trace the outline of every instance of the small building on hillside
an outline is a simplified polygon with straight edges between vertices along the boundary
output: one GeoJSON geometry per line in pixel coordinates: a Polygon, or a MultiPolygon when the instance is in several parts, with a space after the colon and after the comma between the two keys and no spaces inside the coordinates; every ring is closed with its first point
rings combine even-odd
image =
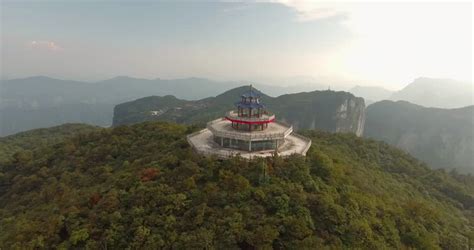
{"type": "Polygon", "coordinates": [[[267,157],[276,154],[283,156],[287,156],[293,154],[298,154],[305,155],[311,144],[311,140],[293,132],[293,127],[282,122],[276,121],[275,115],[268,111],[265,106],[260,100],[260,94],[250,86],[249,90],[241,95],[240,99],[235,105],[236,109],[226,113],[224,117],[208,122],[206,128],[193,134],[188,135],[187,139],[190,144],[197,152],[207,155],[215,155],[222,158],[230,157],[238,154],[244,158],[263,157],[267,157]]]}

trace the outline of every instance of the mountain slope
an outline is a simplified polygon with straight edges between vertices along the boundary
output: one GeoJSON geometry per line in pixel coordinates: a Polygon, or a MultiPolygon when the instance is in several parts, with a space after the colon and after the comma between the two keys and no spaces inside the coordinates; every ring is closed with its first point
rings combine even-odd
{"type": "Polygon", "coordinates": [[[23,150],[32,150],[43,146],[52,145],[63,141],[63,140],[81,133],[85,133],[99,130],[99,128],[94,126],[83,124],[64,124],[59,126],[41,129],[32,130],[5,137],[0,137],[0,164],[12,159],[14,153],[23,150]]]}
{"type": "Polygon", "coordinates": [[[164,123],[142,123],[130,127],[122,126],[81,135],[66,140],[62,143],[18,154],[14,160],[0,167],[0,245],[13,248],[108,248],[112,249],[135,248],[145,249],[172,248],[188,249],[193,248],[321,248],[330,246],[334,248],[388,248],[465,249],[474,240],[472,210],[474,206],[474,181],[467,176],[452,176],[440,171],[431,170],[408,155],[388,145],[346,134],[332,134],[320,132],[305,132],[314,141],[307,157],[257,159],[250,162],[237,158],[222,161],[197,155],[191,149],[184,138],[194,130],[183,126],[164,123]]]}
{"type": "Polygon", "coordinates": [[[325,131],[336,132],[351,132],[359,136],[362,136],[365,119],[365,104],[363,98],[354,97],[351,93],[340,91],[314,91],[312,92],[305,92],[294,94],[288,94],[280,96],[276,98],[270,98],[267,102],[269,109],[277,114],[277,118],[292,124],[297,129],[321,129],[325,131]]]}
{"type": "Polygon", "coordinates": [[[474,173],[474,106],[457,109],[450,109],[428,108],[402,101],[397,102],[387,101],[383,101],[367,106],[367,116],[364,136],[384,141],[399,147],[436,168],[455,168],[464,172],[469,172],[474,173]]]}
{"type": "MultiPolygon", "coordinates": [[[[322,91],[313,91],[294,94],[287,94],[274,98],[262,93],[261,101],[265,103],[268,109],[276,114],[278,119],[291,123],[297,129],[311,129],[316,128],[336,132],[352,132],[358,135],[362,134],[365,118],[365,107],[363,98],[357,98],[346,92],[322,91]]],[[[189,101],[181,100],[171,96],[142,98],[134,101],[117,105],[114,110],[114,126],[153,120],[162,120],[183,123],[191,123],[204,124],[208,121],[223,116],[225,112],[234,108],[233,103],[239,100],[240,96],[249,86],[243,86],[225,92],[213,98],[207,98],[196,101],[189,101]]]]}
{"type": "Polygon", "coordinates": [[[149,80],[122,76],[94,83],[66,80],[61,80],[42,76],[20,79],[6,80],[0,81],[0,85],[2,89],[0,93],[0,107],[9,107],[9,106],[34,108],[37,106],[47,107],[59,104],[76,103],[103,103],[114,104],[146,96],[152,93],[159,95],[166,95],[171,94],[184,99],[197,99],[217,94],[239,84],[232,82],[218,82],[206,79],[198,78],[170,79],[171,80],[159,79],[155,79],[149,80]],[[195,91],[189,91],[189,89],[195,89],[195,91]]]}
{"type": "Polygon", "coordinates": [[[473,85],[468,83],[447,79],[423,78],[417,78],[416,80],[401,90],[393,94],[390,99],[395,101],[400,100],[406,101],[427,107],[450,108],[457,108],[474,105],[474,92],[473,85]]]}

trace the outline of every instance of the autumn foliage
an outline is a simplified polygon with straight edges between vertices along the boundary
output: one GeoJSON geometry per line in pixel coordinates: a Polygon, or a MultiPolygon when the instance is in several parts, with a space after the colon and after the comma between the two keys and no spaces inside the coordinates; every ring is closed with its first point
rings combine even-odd
{"type": "Polygon", "coordinates": [[[145,168],[147,169],[143,169],[140,173],[140,180],[143,182],[151,181],[156,179],[156,178],[159,173],[159,169],[153,168],[145,168]]]}

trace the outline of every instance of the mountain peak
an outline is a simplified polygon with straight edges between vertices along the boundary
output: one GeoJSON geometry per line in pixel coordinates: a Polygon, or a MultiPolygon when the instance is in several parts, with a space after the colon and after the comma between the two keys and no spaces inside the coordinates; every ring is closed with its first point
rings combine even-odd
{"type": "MultiPolygon", "coordinates": [[[[249,90],[250,84],[249,85],[245,85],[233,88],[220,94],[215,97],[219,99],[226,98],[231,98],[232,101],[239,99],[241,95],[245,92],[249,90]]],[[[252,86],[252,90],[257,93],[261,95],[262,98],[268,97],[269,96],[265,94],[256,88],[252,86]]]]}
{"type": "Polygon", "coordinates": [[[14,79],[17,80],[34,81],[39,81],[52,80],[57,81],[61,79],[58,79],[46,76],[40,75],[36,76],[32,76],[18,79],[14,79]]]}
{"type": "Polygon", "coordinates": [[[149,80],[147,79],[142,78],[138,78],[122,75],[120,76],[116,76],[112,78],[105,80],[103,81],[122,81],[139,80],[149,80]]]}
{"type": "Polygon", "coordinates": [[[473,92],[472,85],[461,81],[450,79],[419,77],[405,87],[401,90],[393,94],[390,99],[395,100],[404,100],[427,107],[450,108],[458,108],[474,104],[472,96],[473,92]]]}

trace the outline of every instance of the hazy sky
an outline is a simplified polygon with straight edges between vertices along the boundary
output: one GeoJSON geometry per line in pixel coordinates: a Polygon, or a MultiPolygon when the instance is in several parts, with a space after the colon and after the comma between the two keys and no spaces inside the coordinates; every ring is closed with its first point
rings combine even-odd
{"type": "Polygon", "coordinates": [[[313,2],[277,1],[273,3],[217,3],[202,2],[158,3],[130,1],[62,1],[46,2],[38,0],[32,2],[2,1],[1,32],[1,76],[8,78],[41,75],[70,79],[87,80],[105,79],[120,75],[148,78],[174,78],[191,76],[235,80],[275,77],[305,76],[346,79],[361,84],[376,84],[394,88],[404,86],[419,76],[450,78],[472,81],[472,3],[447,3],[317,4],[313,2]]]}

